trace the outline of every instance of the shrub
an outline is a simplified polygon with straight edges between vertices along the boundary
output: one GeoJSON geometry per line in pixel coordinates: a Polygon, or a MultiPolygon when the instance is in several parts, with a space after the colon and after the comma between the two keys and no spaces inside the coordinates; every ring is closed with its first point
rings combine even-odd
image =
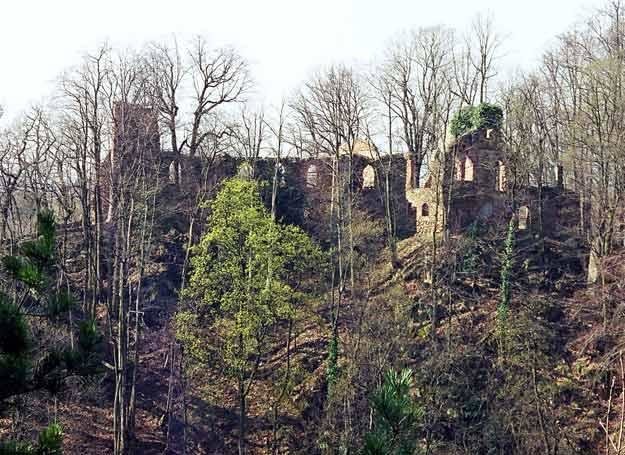
{"type": "Polygon", "coordinates": [[[100,334],[97,328],[97,324],[95,320],[92,319],[82,322],[79,327],[79,334],[78,343],[81,349],[85,352],[90,352],[94,350],[95,346],[99,343],[100,339],[100,334]]]}
{"type": "Polygon", "coordinates": [[[453,136],[456,137],[460,136],[473,129],[473,107],[469,106],[461,109],[452,117],[450,125],[450,131],[453,136]]]}
{"type": "Polygon", "coordinates": [[[482,103],[476,106],[468,106],[461,109],[452,117],[450,124],[450,132],[454,137],[458,137],[468,132],[484,128],[492,128],[496,129],[500,128],[503,120],[503,112],[501,108],[495,105],[486,103],[482,103]]]}
{"type": "Polygon", "coordinates": [[[31,445],[27,443],[10,441],[12,442],[0,443],[0,455],[34,455],[35,451],[31,445]]]}
{"type": "Polygon", "coordinates": [[[62,455],[62,446],[63,434],[62,427],[57,423],[52,423],[39,434],[37,454],[44,455],[62,455]]]}
{"type": "Polygon", "coordinates": [[[57,423],[51,423],[48,427],[44,428],[39,435],[37,446],[23,442],[11,441],[4,443],[0,443],[0,455],[62,455],[62,442],[63,434],[62,427],[57,423]]]}
{"type": "Polygon", "coordinates": [[[503,112],[500,107],[492,104],[483,103],[473,108],[473,125],[474,129],[489,128],[497,129],[501,127],[503,119],[503,112]]]}

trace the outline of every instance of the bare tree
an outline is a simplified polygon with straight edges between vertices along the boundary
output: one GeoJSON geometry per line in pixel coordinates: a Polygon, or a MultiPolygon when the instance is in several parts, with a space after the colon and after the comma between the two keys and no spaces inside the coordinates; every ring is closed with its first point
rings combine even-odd
{"type": "Polygon", "coordinates": [[[16,242],[13,225],[19,217],[16,204],[16,194],[22,181],[22,177],[26,168],[26,154],[29,140],[31,136],[34,125],[25,122],[23,126],[14,131],[10,130],[3,132],[2,139],[0,143],[0,183],[2,190],[2,198],[0,201],[1,216],[0,245],[4,247],[8,236],[11,246],[16,242]]]}
{"type": "Polygon", "coordinates": [[[179,184],[181,147],[178,138],[180,123],[179,117],[181,98],[183,94],[185,78],[188,74],[189,68],[184,62],[177,40],[174,39],[172,46],[166,44],[154,43],[149,46],[147,56],[147,65],[151,73],[149,80],[152,85],[158,108],[169,136],[170,146],[175,158],[175,167],[174,174],[175,184],[179,184]]]}
{"type": "Polygon", "coordinates": [[[190,60],[190,73],[192,81],[194,100],[194,104],[191,122],[190,131],[183,143],[188,147],[190,156],[195,156],[204,140],[214,132],[203,129],[203,119],[221,105],[241,100],[241,96],[249,89],[251,82],[246,61],[233,50],[228,48],[213,50],[209,50],[204,39],[198,37],[189,52],[190,60]]]}
{"type": "Polygon", "coordinates": [[[255,112],[250,111],[245,106],[241,110],[237,121],[231,130],[230,135],[232,142],[232,149],[235,153],[243,158],[248,169],[249,177],[254,179],[256,162],[260,156],[266,137],[265,127],[267,126],[264,118],[265,114],[262,108],[255,112]]]}
{"type": "Polygon", "coordinates": [[[380,72],[378,88],[389,91],[388,107],[401,124],[401,136],[414,165],[411,187],[415,188],[419,187],[422,167],[427,158],[428,153],[437,147],[437,136],[435,131],[439,127],[435,123],[438,119],[435,113],[443,97],[445,91],[449,90],[448,75],[452,65],[453,34],[449,30],[442,28],[416,30],[401,39],[395,41],[387,51],[387,56],[380,72]]]}
{"type": "Polygon", "coordinates": [[[79,179],[79,188],[82,212],[83,235],[87,252],[87,263],[85,269],[85,288],[90,290],[90,307],[89,314],[94,315],[97,306],[104,300],[102,295],[104,275],[103,234],[104,217],[103,200],[103,179],[105,174],[102,167],[104,153],[106,121],[105,117],[104,86],[110,64],[110,48],[105,44],[94,53],[85,55],[82,64],[62,76],[60,83],[60,104],[62,109],[64,127],[61,133],[69,145],[75,160],[74,167],[79,179]]]}
{"type": "Polygon", "coordinates": [[[145,60],[151,74],[150,79],[155,96],[156,104],[169,137],[169,145],[174,155],[174,180],[177,185],[180,174],[180,157],[186,147],[190,156],[198,155],[203,144],[210,136],[218,133],[210,127],[219,107],[235,102],[239,102],[251,86],[251,81],[247,63],[237,52],[230,48],[210,49],[205,39],[198,36],[186,49],[180,49],[176,38],[171,44],[163,43],[152,43],[147,50],[145,60]]]}
{"type": "Polygon", "coordinates": [[[373,91],[373,98],[376,102],[377,108],[375,118],[382,119],[382,129],[386,142],[387,152],[386,154],[375,144],[374,134],[367,126],[367,138],[373,149],[376,158],[383,173],[382,189],[383,193],[382,200],[384,200],[387,243],[391,254],[391,266],[396,269],[399,263],[397,251],[397,238],[395,230],[396,222],[396,216],[393,210],[392,197],[393,161],[395,140],[397,135],[394,124],[397,118],[393,110],[393,85],[383,72],[379,74],[373,74],[369,81],[373,91]]]}
{"type": "MultiPolygon", "coordinates": [[[[339,346],[339,330],[342,308],[348,295],[353,308],[362,313],[363,298],[356,282],[356,258],[354,229],[355,189],[353,178],[353,159],[358,147],[366,137],[366,120],[368,109],[368,96],[359,77],[349,68],[341,66],[331,68],[310,79],[291,104],[303,135],[304,146],[310,155],[319,159],[327,168],[323,173],[331,178],[328,216],[329,226],[330,253],[332,258],[332,277],[330,301],[332,334],[328,352],[330,374],[328,380],[331,389],[336,378],[332,372],[337,370],[339,346]]],[[[352,410],[350,399],[344,396],[345,413],[351,414],[352,410]]],[[[343,429],[347,438],[352,433],[349,426],[343,429]]]]}
{"type": "Polygon", "coordinates": [[[283,177],[284,168],[281,161],[284,157],[284,146],[287,141],[286,134],[286,118],[287,114],[286,112],[287,106],[284,99],[280,104],[275,122],[272,122],[264,120],[265,124],[271,135],[270,144],[270,148],[275,159],[274,166],[274,170],[272,180],[271,210],[272,220],[276,220],[278,190],[280,185],[280,181],[283,177]]]}
{"type": "Polygon", "coordinates": [[[495,31],[492,16],[480,14],[475,19],[471,28],[471,37],[474,42],[473,46],[477,49],[475,50],[471,49],[470,56],[471,62],[477,75],[479,83],[479,102],[484,104],[488,99],[488,85],[490,80],[497,75],[494,64],[499,55],[501,40],[500,36],[495,31]]]}

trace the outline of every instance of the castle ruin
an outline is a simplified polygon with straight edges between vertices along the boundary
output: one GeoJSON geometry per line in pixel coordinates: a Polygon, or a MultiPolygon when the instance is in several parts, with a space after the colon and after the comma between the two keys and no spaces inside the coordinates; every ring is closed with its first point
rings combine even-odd
{"type": "MultiPolygon", "coordinates": [[[[448,146],[441,160],[432,164],[420,187],[413,187],[414,174],[418,172],[410,155],[390,155],[376,156],[360,142],[353,153],[340,156],[339,169],[350,170],[355,204],[372,218],[382,220],[385,214],[385,203],[383,195],[385,171],[389,171],[389,183],[396,235],[403,238],[416,234],[424,239],[431,238],[433,233],[461,234],[477,221],[492,225],[505,225],[512,216],[516,217],[519,230],[529,231],[540,228],[547,237],[576,229],[580,220],[579,199],[576,193],[565,189],[561,171],[556,186],[530,187],[512,186],[507,177],[505,146],[498,129],[479,129],[460,136],[448,146]]],[[[302,226],[313,232],[327,223],[324,215],[332,197],[329,191],[332,186],[333,157],[302,158],[283,158],[279,164],[279,181],[278,216],[285,221],[302,226]]],[[[109,173],[110,185],[116,185],[120,169],[130,167],[139,160],[158,161],[159,180],[174,186],[175,158],[172,152],[162,150],[156,117],[152,110],[139,106],[117,104],[115,111],[115,138],[109,164],[114,171],[109,173]]],[[[208,172],[200,157],[180,156],[179,168],[184,185],[199,185],[199,181],[216,190],[223,179],[246,173],[262,180],[272,180],[275,167],[275,159],[262,157],[249,164],[242,158],[223,153],[213,159],[208,172]]],[[[114,202],[105,196],[111,213],[114,202]]]]}
{"type": "Polygon", "coordinates": [[[451,236],[465,231],[475,222],[498,225],[506,224],[512,216],[516,217],[518,229],[522,231],[540,228],[545,235],[551,236],[577,229],[580,221],[579,198],[577,194],[564,188],[562,172],[559,168],[557,185],[540,187],[514,185],[508,179],[504,142],[497,129],[479,129],[463,135],[449,145],[441,162],[435,162],[426,176],[422,187],[415,188],[410,184],[414,181],[410,176],[415,170],[411,158],[407,157],[406,198],[416,211],[416,233],[423,236],[430,236],[435,232],[443,232],[446,227],[451,236]]]}

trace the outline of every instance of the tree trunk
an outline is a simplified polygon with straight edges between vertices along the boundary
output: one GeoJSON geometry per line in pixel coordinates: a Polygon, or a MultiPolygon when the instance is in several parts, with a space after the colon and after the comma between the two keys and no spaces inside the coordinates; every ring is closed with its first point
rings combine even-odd
{"type": "Polygon", "coordinates": [[[246,409],[246,405],[245,384],[244,378],[240,377],[239,380],[239,427],[238,450],[238,455],[244,455],[246,450],[245,445],[245,429],[246,409]]]}

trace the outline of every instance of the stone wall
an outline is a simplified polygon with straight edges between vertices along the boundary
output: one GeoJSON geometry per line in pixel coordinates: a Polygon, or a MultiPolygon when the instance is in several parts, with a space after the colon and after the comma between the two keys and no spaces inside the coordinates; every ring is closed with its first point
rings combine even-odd
{"type": "MultiPolygon", "coordinates": [[[[293,159],[282,159],[279,167],[276,217],[283,222],[303,227],[320,241],[328,241],[328,219],[332,196],[331,191],[333,184],[333,167],[331,158],[293,159]]],[[[345,191],[351,180],[355,209],[361,210],[373,219],[385,220],[385,171],[390,167],[389,175],[391,206],[396,234],[402,239],[415,233],[415,212],[408,202],[404,191],[406,162],[402,156],[386,157],[379,161],[354,154],[351,165],[351,179],[346,178],[349,174],[349,160],[347,156],[341,157],[340,166],[345,191]],[[371,167],[374,172],[374,181],[365,181],[366,171],[371,177],[371,167]]],[[[200,184],[209,189],[209,196],[217,190],[224,179],[238,175],[252,176],[262,182],[262,196],[267,206],[271,206],[271,194],[275,165],[275,158],[261,158],[249,165],[244,159],[225,155],[218,156],[210,163],[196,157],[181,156],[180,189],[175,188],[171,165],[175,156],[170,152],[161,152],[160,157],[160,181],[169,183],[168,192],[177,191],[194,194],[200,184]]]]}
{"type": "MultiPolygon", "coordinates": [[[[555,237],[561,234],[574,234],[580,222],[579,198],[576,193],[565,190],[562,185],[543,187],[540,195],[536,187],[515,188],[513,195],[506,186],[505,146],[496,130],[479,130],[462,136],[448,147],[445,158],[445,169],[437,174],[443,174],[442,183],[433,175],[425,176],[423,188],[406,188],[407,201],[416,209],[416,220],[417,232],[429,237],[435,227],[440,231],[447,225],[450,234],[458,234],[466,231],[470,225],[478,221],[494,226],[505,226],[513,215],[519,216],[521,230],[535,230],[542,226],[545,235],[555,237]],[[429,209],[424,215],[424,206],[429,209]],[[443,219],[447,212],[449,219],[443,219]]],[[[410,173],[410,162],[407,167],[410,173]]]]}
{"type": "MultiPolygon", "coordinates": [[[[525,229],[531,229],[537,225],[541,205],[543,230],[549,235],[573,229],[579,221],[579,200],[576,194],[565,191],[563,187],[544,188],[540,196],[535,188],[515,189],[514,201],[506,191],[504,145],[497,131],[483,129],[463,135],[447,148],[443,170],[421,178],[422,188],[412,188],[414,165],[409,156],[386,156],[379,160],[365,154],[354,154],[351,160],[345,155],[338,159],[343,193],[351,186],[355,208],[375,220],[383,221],[386,213],[387,172],[394,232],[400,239],[415,234],[430,236],[434,230],[441,231],[447,226],[451,234],[464,232],[476,219],[491,224],[505,224],[515,212],[522,211],[525,229]]],[[[199,187],[208,189],[208,198],[218,190],[223,180],[236,175],[253,177],[262,182],[262,195],[268,207],[271,203],[271,189],[275,168],[275,159],[263,158],[247,164],[244,159],[222,154],[209,161],[184,155],[180,157],[179,188],[174,185],[175,178],[174,153],[160,150],[160,138],[156,118],[151,110],[137,106],[120,104],[115,106],[113,151],[103,164],[100,177],[102,183],[104,204],[112,212],[109,188],[118,184],[121,178],[142,168],[166,185],[165,192],[175,198],[181,191],[186,198],[196,194],[199,187]]],[[[333,159],[327,158],[283,159],[279,166],[276,216],[283,222],[303,227],[321,242],[329,241],[329,215],[335,182],[333,159]]],[[[196,204],[196,200],[188,200],[187,204],[196,204]]]]}

